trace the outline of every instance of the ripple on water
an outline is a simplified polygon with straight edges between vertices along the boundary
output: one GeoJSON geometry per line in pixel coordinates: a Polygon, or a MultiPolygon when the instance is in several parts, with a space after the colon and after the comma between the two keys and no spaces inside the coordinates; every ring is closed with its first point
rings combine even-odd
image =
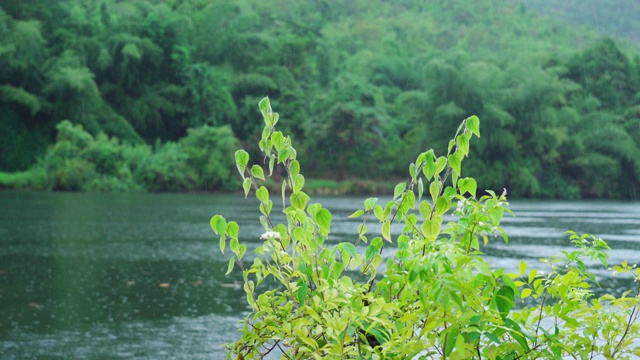
{"type": "Polygon", "coordinates": [[[221,345],[236,335],[238,317],[210,315],[199,317],[178,317],[166,320],[156,321],[119,323],[115,325],[98,324],[87,330],[60,331],[52,334],[43,334],[19,332],[10,334],[8,338],[0,341],[0,351],[4,360],[16,360],[42,358],[79,359],[116,358],[145,360],[166,359],[202,359],[210,360],[225,359],[226,353],[221,345]]]}

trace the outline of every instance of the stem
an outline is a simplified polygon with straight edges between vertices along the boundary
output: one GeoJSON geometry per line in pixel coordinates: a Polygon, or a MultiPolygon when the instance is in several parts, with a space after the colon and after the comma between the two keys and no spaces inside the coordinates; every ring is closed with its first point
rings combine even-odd
{"type": "Polygon", "coordinates": [[[470,236],[469,243],[467,247],[466,253],[468,254],[470,251],[471,246],[472,242],[472,237],[474,236],[475,230],[475,229],[477,225],[478,224],[474,223],[472,228],[470,232],[469,231],[470,236]]]}
{"type": "Polygon", "coordinates": [[[448,332],[445,336],[444,341],[442,355],[444,360],[446,360],[447,359],[446,354],[446,345],[448,337],[448,332]]]}
{"type": "Polygon", "coordinates": [[[542,314],[543,308],[548,294],[549,293],[545,292],[540,307],[539,314],[539,318],[536,326],[535,337],[535,341],[534,346],[536,345],[538,340],[537,338],[542,318],[542,314]]]}
{"type": "MultiPolygon", "coordinates": [[[[365,213],[362,223],[362,225],[365,225],[367,221],[370,214],[371,214],[372,210],[370,210],[365,213]]],[[[358,237],[355,242],[354,245],[356,245],[359,243],[360,239],[360,237],[366,233],[365,231],[364,233],[360,233],[359,232],[358,237]]]]}
{"type": "Polygon", "coordinates": [[[632,324],[635,319],[636,319],[638,314],[638,309],[636,304],[632,309],[631,313],[624,332],[617,345],[616,346],[614,351],[610,357],[615,358],[616,353],[619,351],[623,341],[628,334],[630,330],[632,324]]]}

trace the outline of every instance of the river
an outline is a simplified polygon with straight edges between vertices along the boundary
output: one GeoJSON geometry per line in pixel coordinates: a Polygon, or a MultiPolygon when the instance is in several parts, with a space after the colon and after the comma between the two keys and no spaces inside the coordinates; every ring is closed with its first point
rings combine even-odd
{"type": "MultiPolygon", "coordinates": [[[[240,195],[186,194],[140,194],[40,193],[0,191],[0,359],[222,359],[226,356],[220,344],[236,339],[236,322],[248,311],[243,290],[237,284],[241,277],[238,272],[224,277],[229,254],[220,254],[217,241],[208,224],[212,215],[221,214],[240,223],[240,234],[251,248],[257,245],[260,232],[256,202],[240,195]]],[[[612,248],[610,263],[614,264],[628,258],[630,262],[640,262],[640,202],[585,201],[511,201],[511,207],[516,217],[505,216],[503,225],[510,238],[509,247],[496,240],[485,252],[492,265],[514,271],[522,258],[533,264],[539,259],[569,247],[564,230],[594,233],[604,238],[612,248]]],[[[331,241],[345,241],[352,238],[358,223],[346,217],[362,205],[364,197],[312,198],[333,212],[331,241]]],[[[596,271],[606,291],[619,293],[633,286],[628,279],[615,277],[604,269],[596,271]]]]}

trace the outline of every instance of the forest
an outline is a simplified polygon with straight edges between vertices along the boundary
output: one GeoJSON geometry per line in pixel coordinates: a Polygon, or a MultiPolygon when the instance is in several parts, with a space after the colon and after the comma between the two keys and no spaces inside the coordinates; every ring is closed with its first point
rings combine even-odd
{"type": "Polygon", "coordinates": [[[465,171],[476,178],[480,189],[508,190],[512,197],[636,199],[640,178],[640,53],[635,37],[614,37],[638,24],[616,15],[608,22],[612,37],[546,15],[537,1],[496,0],[469,1],[455,0],[135,0],[28,0],[1,2],[0,9],[0,188],[77,191],[226,191],[240,189],[232,153],[241,146],[250,150],[252,160],[261,161],[256,145],[263,125],[257,102],[267,95],[282,119],[279,124],[307,159],[305,173],[316,179],[337,181],[397,179],[419,153],[431,148],[442,154],[461,120],[473,114],[481,119],[481,137],[472,144],[465,171]]]}

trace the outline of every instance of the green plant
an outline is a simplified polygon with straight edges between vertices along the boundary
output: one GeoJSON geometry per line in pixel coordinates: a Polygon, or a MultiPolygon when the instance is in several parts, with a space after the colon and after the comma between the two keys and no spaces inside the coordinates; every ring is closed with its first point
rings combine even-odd
{"type": "Polygon", "coordinates": [[[142,159],[135,172],[134,176],[139,183],[143,184],[144,188],[150,191],[181,191],[190,190],[194,187],[195,179],[195,173],[187,164],[188,159],[187,155],[178,143],[168,142],[162,145],[157,144],[155,151],[147,158],[142,159]]]}
{"type": "MultiPolygon", "coordinates": [[[[305,183],[291,138],[274,129],[280,117],[271,110],[268,98],[264,98],[259,105],[265,124],[259,146],[264,153],[267,170],[257,164],[250,165],[248,152],[239,149],[234,156],[243,181],[245,196],[253,189],[259,202],[260,221],[265,231],[251,266],[241,262],[247,248],[239,239],[239,225],[219,215],[212,216],[211,227],[220,237],[221,252],[228,246],[234,255],[229,261],[227,274],[237,265],[242,269],[247,300],[253,310],[242,323],[242,338],[228,346],[229,354],[241,359],[261,358],[272,352],[280,352],[284,359],[321,358],[386,359],[501,359],[568,358],[585,359],[600,355],[610,359],[621,359],[640,354],[637,340],[640,336],[638,288],[616,297],[608,294],[597,297],[591,292],[597,278],[586,268],[585,259],[599,260],[606,268],[609,248],[605,241],[594,236],[568,233],[576,249],[544,260],[551,268],[545,273],[521,261],[518,273],[510,274],[499,268],[494,270],[483,257],[481,250],[493,236],[499,236],[508,244],[508,237],[500,225],[504,213],[510,213],[505,193],[478,195],[476,180],[461,176],[461,161],[468,156],[471,137],[480,135],[478,117],[465,118],[448,146],[447,156],[437,156],[433,150],[421,153],[409,167],[410,178],[395,187],[392,201],[380,205],[377,198],[365,199],[363,208],[352,214],[350,218],[362,218],[352,242],[327,244],[333,215],[320,204],[313,202],[303,190],[305,183]],[[286,222],[278,224],[272,216],[274,204],[267,189],[259,183],[272,174],[275,165],[282,166],[287,175],[283,182],[281,195],[286,222]],[[380,236],[369,235],[368,228],[372,219],[381,225],[380,236]],[[396,244],[386,262],[382,255],[385,244],[396,244]],[[451,211],[457,220],[443,226],[443,215],[451,211]],[[403,230],[399,236],[392,235],[391,224],[400,224],[403,230]]],[[[628,273],[640,281],[640,271],[626,262],[613,268],[620,273],[628,273]]]]}
{"type": "Polygon", "coordinates": [[[232,187],[231,185],[238,186],[233,175],[234,164],[232,155],[237,148],[237,140],[229,126],[217,127],[205,126],[188,130],[188,135],[183,138],[178,143],[187,157],[187,164],[194,170],[197,181],[197,187],[201,189],[216,189],[223,188],[228,189],[232,187]]]}

